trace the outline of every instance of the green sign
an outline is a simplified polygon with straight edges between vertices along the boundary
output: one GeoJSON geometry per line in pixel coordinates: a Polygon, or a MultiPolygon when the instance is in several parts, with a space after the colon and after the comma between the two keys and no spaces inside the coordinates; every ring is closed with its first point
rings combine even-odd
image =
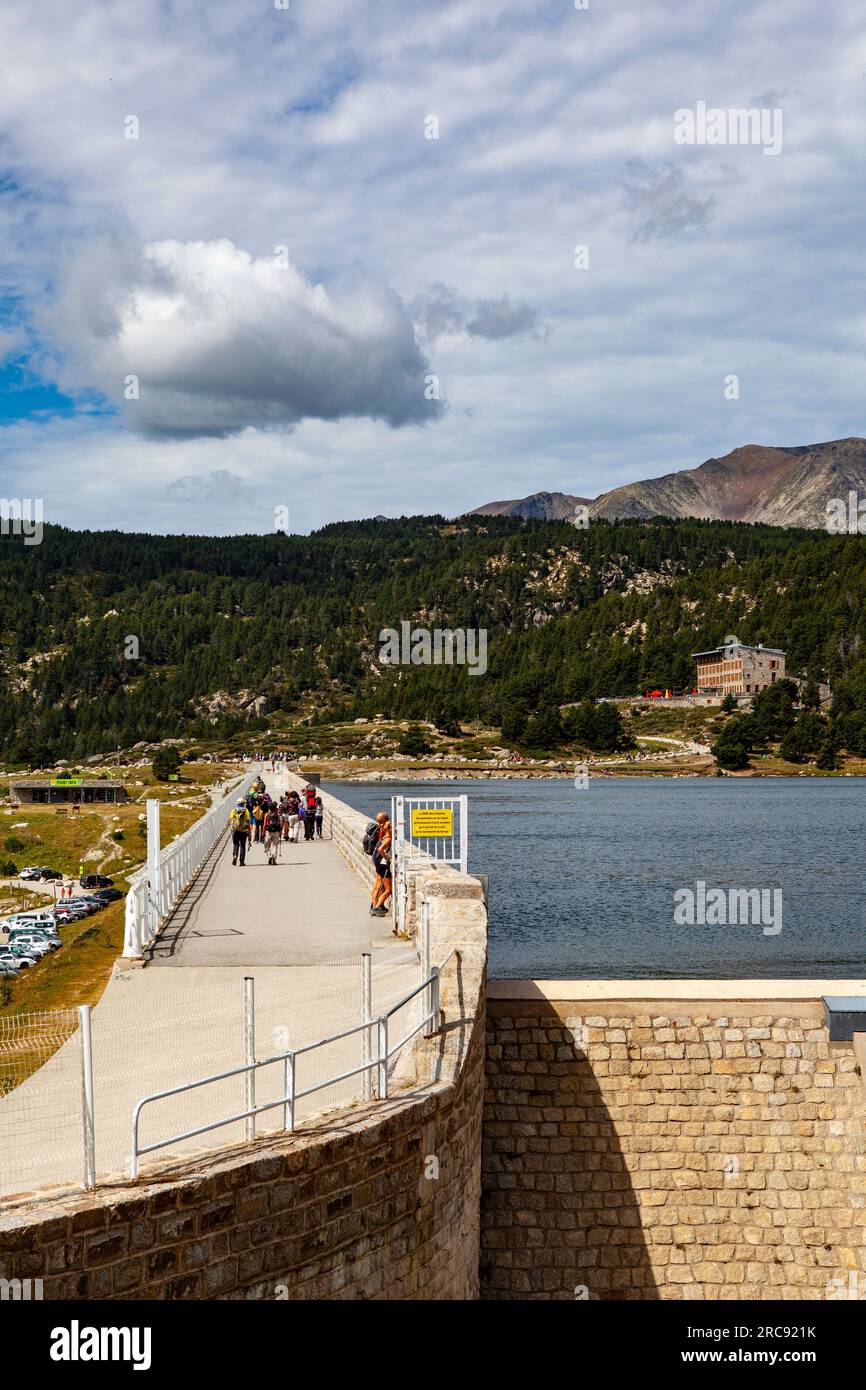
{"type": "Polygon", "coordinates": [[[168,774],[168,781],[179,781],[179,774],[175,773],[176,774],[168,774]]]}
{"type": "Polygon", "coordinates": [[[81,786],[83,783],[83,779],[79,778],[56,778],[52,780],[51,786],[81,786]]]}

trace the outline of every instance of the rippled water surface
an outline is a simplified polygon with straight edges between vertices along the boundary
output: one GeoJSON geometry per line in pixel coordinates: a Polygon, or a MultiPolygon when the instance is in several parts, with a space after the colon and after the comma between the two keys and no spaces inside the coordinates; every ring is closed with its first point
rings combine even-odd
{"type": "Polygon", "coordinates": [[[866,779],[593,779],[587,789],[576,790],[571,780],[390,784],[330,783],[326,788],[368,815],[388,806],[394,792],[440,796],[467,792],[470,799],[470,870],[490,875],[490,964],[492,977],[733,977],[866,977],[866,779]],[[779,888],[782,892],[782,931],[766,935],[761,925],[674,925],[674,890],[694,887],[699,879],[710,887],[779,888]]]}

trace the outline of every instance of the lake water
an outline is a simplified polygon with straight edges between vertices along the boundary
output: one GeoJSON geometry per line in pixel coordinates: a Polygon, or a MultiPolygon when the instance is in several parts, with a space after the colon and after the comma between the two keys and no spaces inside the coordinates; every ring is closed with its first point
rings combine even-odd
{"type": "Polygon", "coordinates": [[[492,978],[859,977],[866,975],[866,779],[622,779],[594,779],[581,791],[569,780],[323,784],[343,800],[369,815],[389,806],[391,794],[444,796],[466,792],[469,796],[470,871],[490,874],[490,971],[492,978]],[[771,914],[749,925],[677,925],[674,920],[674,891],[689,888],[697,897],[699,880],[710,888],[781,889],[781,931],[771,907],[780,901],[767,894],[771,914]]]}

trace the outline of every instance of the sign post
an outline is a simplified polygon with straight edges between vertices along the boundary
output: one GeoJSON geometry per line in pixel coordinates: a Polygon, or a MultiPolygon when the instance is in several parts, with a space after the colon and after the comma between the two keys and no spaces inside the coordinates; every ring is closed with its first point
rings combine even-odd
{"type": "Polygon", "coordinates": [[[402,933],[406,925],[407,881],[408,869],[429,860],[449,864],[463,873],[468,873],[468,797],[464,794],[456,797],[410,797],[399,795],[392,797],[392,837],[393,901],[395,928],[402,933]]]}
{"type": "Polygon", "coordinates": [[[151,938],[155,937],[161,913],[160,852],[160,801],[156,799],[146,799],[147,822],[147,865],[149,934],[151,938]]]}

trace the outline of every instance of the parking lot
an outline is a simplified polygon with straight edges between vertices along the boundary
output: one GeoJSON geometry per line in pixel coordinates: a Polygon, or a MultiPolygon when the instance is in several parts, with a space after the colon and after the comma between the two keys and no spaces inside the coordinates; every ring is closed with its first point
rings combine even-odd
{"type": "Polygon", "coordinates": [[[90,918],[125,896],[124,892],[116,887],[110,877],[93,873],[83,874],[77,883],[64,878],[58,871],[42,866],[27,866],[19,875],[19,883],[37,891],[52,891],[52,899],[40,905],[11,913],[0,918],[0,977],[17,977],[63,947],[61,928],[90,918]]]}

